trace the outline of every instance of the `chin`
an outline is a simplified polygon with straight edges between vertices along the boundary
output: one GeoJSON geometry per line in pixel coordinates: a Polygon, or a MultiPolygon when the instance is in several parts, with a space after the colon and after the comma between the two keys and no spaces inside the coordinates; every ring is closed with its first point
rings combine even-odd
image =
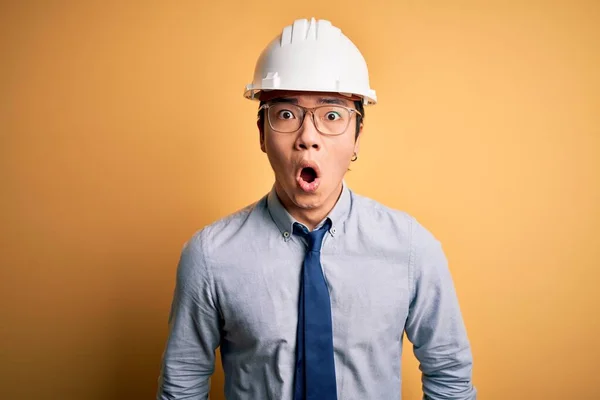
{"type": "Polygon", "coordinates": [[[314,193],[304,193],[299,189],[296,188],[290,196],[293,203],[298,207],[304,209],[311,209],[318,208],[321,204],[321,197],[318,192],[314,193]]]}
{"type": "Polygon", "coordinates": [[[282,188],[289,200],[295,207],[302,209],[308,210],[317,208],[322,205],[324,198],[325,198],[321,188],[317,189],[317,191],[312,193],[307,193],[297,186],[296,182],[291,182],[290,184],[286,185],[282,188]]]}
{"type": "Polygon", "coordinates": [[[299,209],[308,210],[316,209],[324,205],[332,193],[332,189],[330,181],[321,181],[319,187],[313,192],[304,191],[298,184],[296,180],[288,180],[278,182],[279,189],[284,193],[291,205],[299,209]]]}

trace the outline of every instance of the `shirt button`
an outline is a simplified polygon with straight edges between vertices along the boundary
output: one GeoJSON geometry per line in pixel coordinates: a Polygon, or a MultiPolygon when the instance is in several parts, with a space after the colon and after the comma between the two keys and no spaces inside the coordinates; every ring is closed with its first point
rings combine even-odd
{"type": "Polygon", "coordinates": [[[286,231],[286,232],[283,233],[284,238],[289,238],[290,234],[290,233],[286,231]]]}
{"type": "Polygon", "coordinates": [[[336,228],[332,228],[331,231],[332,234],[336,234],[336,228]]]}

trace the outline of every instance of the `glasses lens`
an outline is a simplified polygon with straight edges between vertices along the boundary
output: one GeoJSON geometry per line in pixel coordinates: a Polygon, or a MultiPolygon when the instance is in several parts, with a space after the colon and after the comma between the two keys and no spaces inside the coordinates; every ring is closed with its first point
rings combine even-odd
{"type": "Polygon", "coordinates": [[[302,124],[304,111],[301,108],[289,103],[276,103],[269,106],[268,110],[269,122],[273,130],[281,132],[294,132],[298,130],[302,124]]]}
{"type": "Polygon", "coordinates": [[[320,107],[315,110],[315,120],[318,130],[324,134],[333,135],[341,134],[345,132],[349,124],[351,116],[351,112],[347,109],[339,106],[332,105],[330,106],[326,106],[320,107]]]}

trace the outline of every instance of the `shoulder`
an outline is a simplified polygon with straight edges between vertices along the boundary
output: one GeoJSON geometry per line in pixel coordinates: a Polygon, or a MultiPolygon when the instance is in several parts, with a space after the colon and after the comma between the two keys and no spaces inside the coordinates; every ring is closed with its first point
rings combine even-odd
{"type": "Polygon", "coordinates": [[[380,202],[365,196],[352,192],[352,212],[358,221],[359,226],[364,230],[371,228],[380,232],[382,231],[393,236],[405,238],[413,247],[417,248],[429,243],[434,243],[438,241],[431,232],[414,216],[403,210],[398,209],[385,205],[380,202]]]}
{"type": "Polygon", "coordinates": [[[380,202],[368,197],[352,192],[352,216],[358,219],[361,227],[366,228],[371,226],[379,230],[383,229],[387,230],[400,231],[409,234],[416,220],[413,216],[402,210],[396,209],[383,204],[380,202]]]}
{"type": "Polygon", "coordinates": [[[248,234],[264,221],[264,215],[266,211],[266,196],[258,201],[213,222],[196,231],[183,246],[181,257],[181,264],[187,265],[190,269],[198,269],[198,267],[205,264],[205,260],[212,258],[217,250],[229,247],[234,245],[234,239],[248,231],[248,234]]]}

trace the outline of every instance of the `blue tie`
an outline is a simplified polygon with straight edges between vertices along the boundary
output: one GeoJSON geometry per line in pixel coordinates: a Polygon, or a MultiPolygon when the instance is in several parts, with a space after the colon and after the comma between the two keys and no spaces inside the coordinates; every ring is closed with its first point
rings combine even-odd
{"type": "Polygon", "coordinates": [[[303,266],[299,303],[294,394],[294,400],[337,400],[333,345],[331,307],[329,293],[323,274],[320,261],[320,252],[324,236],[328,231],[332,222],[328,219],[322,228],[309,233],[306,228],[298,223],[294,223],[294,234],[305,237],[308,243],[308,247],[303,266]]]}

